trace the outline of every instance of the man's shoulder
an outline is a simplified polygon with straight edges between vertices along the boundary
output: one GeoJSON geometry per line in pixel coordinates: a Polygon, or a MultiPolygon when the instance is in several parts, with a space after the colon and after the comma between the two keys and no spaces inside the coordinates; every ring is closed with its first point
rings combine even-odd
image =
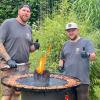
{"type": "Polygon", "coordinates": [[[65,47],[65,45],[68,45],[70,41],[68,40],[63,43],[63,47],[65,47]]]}
{"type": "Polygon", "coordinates": [[[11,23],[15,21],[15,18],[9,18],[11,19],[7,19],[2,23],[6,24],[7,23],[11,23]]]}
{"type": "Polygon", "coordinates": [[[29,24],[26,24],[27,27],[32,28],[29,24]]]}
{"type": "Polygon", "coordinates": [[[83,42],[91,42],[91,40],[87,38],[83,38],[83,37],[79,39],[83,42]]]}
{"type": "Polygon", "coordinates": [[[83,45],[88,46],[93,45],[93,41],[90,39],[86,38],[82,38],[80,42],[81,46],[83,43],[83,45]]]}
{"type": "Polygon", "coordinates": [[[68,44],[72,41],[68,40],[64,42],[64,44],[68,44]]]}
{"type": "Polygon", "coordinates": [[[14,18],[9,18],[11,19],[6,19],[5,22],[11,22],[17,20],[14,18]]]}

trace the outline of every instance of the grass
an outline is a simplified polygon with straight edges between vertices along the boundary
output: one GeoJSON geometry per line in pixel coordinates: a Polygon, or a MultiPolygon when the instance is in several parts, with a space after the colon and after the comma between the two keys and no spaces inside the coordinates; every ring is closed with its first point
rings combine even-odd
{"type": "Polygon", "coordinates": [[[98,98],[98,100],[100,100],[100,86],[95,86],[95,92],[98,98]]]}

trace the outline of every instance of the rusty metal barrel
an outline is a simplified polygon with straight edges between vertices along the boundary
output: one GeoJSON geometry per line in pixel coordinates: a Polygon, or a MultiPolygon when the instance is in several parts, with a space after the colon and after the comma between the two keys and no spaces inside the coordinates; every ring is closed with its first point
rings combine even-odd
{"type": "Polygon", "coordinates": [[[80,81],[76,78],[72,78],[74,77],[67,76],[60,74],[51,73],[50,75],[49,82],[48,81],[46,85],[44,81],[39,83],[38,81],[38,84],[34,78],[34,74],[32,73],[26,73],[28,74],[15,75],[2,78],[2,84],[4,84],[4,85],[12,87],[17,88],[21,91],[21,100],[67,100],[65,94],[66,96],[66,91],[67,93],[70,89],[71,88],[76,86],[80,84],[80,81]]]}

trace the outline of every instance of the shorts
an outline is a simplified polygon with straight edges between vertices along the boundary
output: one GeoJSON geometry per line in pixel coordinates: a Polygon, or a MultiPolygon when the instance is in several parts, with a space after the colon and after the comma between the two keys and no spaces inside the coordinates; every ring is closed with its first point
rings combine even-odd
{"type": "MultiPolygon", "coordinates": [[[[6,71],[1,71],[1,78],[12,75],[21,74],[27,73],[29,69],[29,66],[18,66],[17,68],[5,70],[6,71]]],[[[16,92],[15,88],[6,86],[2,84],[1,86],[2,88],[2,96],[9,96],[15,93],[16,92]]]]}

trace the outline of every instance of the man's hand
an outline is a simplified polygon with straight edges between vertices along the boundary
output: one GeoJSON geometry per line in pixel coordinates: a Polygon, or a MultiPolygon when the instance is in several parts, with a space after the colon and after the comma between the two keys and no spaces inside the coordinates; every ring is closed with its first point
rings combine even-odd
{"type": "Polygon", "coordinates": [[[40,48],[40,43],[37,41],[33,43],[33,44],[35,48],[35,50],[40,48]]]}
{"type": "Polygon", "coordinates": [[[11,66],[9,67],[12,68],[17,68],[17,64],[13,59],[12,61],[11,59],[7,61],[7,65],[11,66]]]}
{"type": "Polygon", "coordinates": [[[34,41],[30,47],[30,52],[34,52],[36,50],[40,48],[40,43],[38,42],[38,38],[35,42],[34,41]]]}
{"type": "Polygon", "coordinates": [[[64,66],[58,66],[58,69],[60,73],[63,73],[64,71],[64,66]]]}

